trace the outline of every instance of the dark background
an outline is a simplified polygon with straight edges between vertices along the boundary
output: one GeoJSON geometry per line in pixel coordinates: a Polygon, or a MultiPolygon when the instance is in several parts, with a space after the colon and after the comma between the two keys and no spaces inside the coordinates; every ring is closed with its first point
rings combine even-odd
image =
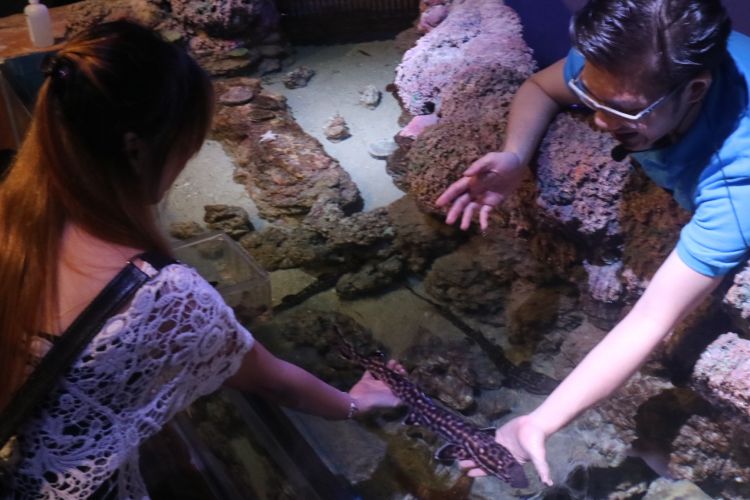
{"type": "MultiPolygon", "coordinates": [[[[6,16],[22,12],[24,7],[28,4],[27,0],[0,0],[0,17],[6,16]]],[[[42,0],[39,2],[44,4],[48,7],[53,7],[73,3],[77,0],[42,0]]]]}
{"type": "MultiPolygon", "coordinates": [[[[535,56],[541,67],[548,65],[567,54],[569,46],[567,27],[571,12],[579,8],[584,4],[586,0],[505,0],[506,4],[515,9],[521,17],[524,24],[524,36],[527,42],[535,51],[535,56]]],[[[725,5],[729,11],[733,21],[735,29],[750,35],[750,2],[746,0],[724,0],[725,5]]],[[[26,4],[26,0],[0,0],[0,17],[21,12],[26,4]]],[[[41,0],[44,4],[50,7],[58,6],[75,2],[70,0],[41,0]]]]}
{"type": "MultiPolygon", "coordinates": [[[[565,56],[570,48],[569,40],[567,31],[570,14],[585,4],[587,0],[505,0],[506,4],[516,10],[521,17],[524,28],[524,37],[528,45],[534,50],[536,59],[541,67],[546,66],[565,56]]],[[[734,29],[750,35],[750,0],[722,0],[732,19],[734,29]]]]}

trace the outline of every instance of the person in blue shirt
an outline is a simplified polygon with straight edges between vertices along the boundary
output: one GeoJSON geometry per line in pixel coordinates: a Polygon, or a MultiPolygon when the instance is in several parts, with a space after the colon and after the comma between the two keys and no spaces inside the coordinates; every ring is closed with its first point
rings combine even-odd
{"type": "MultiPolygon", "coordinates": [[[[594,111],[594,125],[612,135],[620,144],[612,151],[614,159],[634,158],[657,184],[672,191],[676,200],[693,214],[674,249],[660,267],[634,307],[536,410],[509,422],[497,431],[497,440],[510,449],[520,461],[532,461],[543,482],[551,484],[551,475],[545,455],[545,440],[591,406],[612,393],[632,375],[660,341],[715,288],[727,273],[746,261],[750,226],[750,108],[748,104],[748,77],[750,73],[750,38],[732,31],[729,17],[719,0],[590,0],[573,18],[570,29],[573,47],[567,57],[531,76],[519,89],[511,107],[503,152],[491,152],[476,161],[435,201],[438,206],[449,206],[446,221],[451,224],[460,219],[460,227],[467,230],[476,215],[483,230],[487,227],[489,213],[520,184],[534,151],[552,118],[562,108],[581,103],[594,111]]],[[[480,470],[472,469],[469,475],[482,475],[480,470]]]]}

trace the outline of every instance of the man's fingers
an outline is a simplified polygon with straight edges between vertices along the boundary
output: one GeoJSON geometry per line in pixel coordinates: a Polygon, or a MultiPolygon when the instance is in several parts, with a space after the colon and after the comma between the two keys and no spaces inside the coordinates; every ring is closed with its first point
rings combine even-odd
{"type": "Polygon", "coordinates": [[[470,477],[481,477],[486,476],[486,474],[483,470],[478,468],[475,468],[470,470],[467,474],[470,477]]]}
{"type": "Polygon", "coordinates": [[[479,216],[480,228],[482,232],[486,231],[488,225],[488,221],[489,215],[493,208],[489,205],[482,205],[479,212],[479,216]]]}
{"type": "Polygon", "coordinates": [[[456,199],[447,214],[446,219],[446,223],[452,224],[458,219],[459,215],[463,212],[465,207],[470,203],[471,199],[469,193],[464,193],[456,199]]]}
{"type": "Polygon", "coordinates": [[[474,212],[478,206],[478,204],[474,202],[469,202],[464,209],[463,214],[462,220],[460,226],[461,230],[466,230],[470,227],[474,212]]]}
{"type": "Polygon", "coordinates": [[[484,156],[474,162],[464,171],[463,176],[467,177],[470,176],[474,176],[483,171],[491,164],[484,156]]]}
{"type": "Polygon", "coordinates": [[[439,208],[446,205],[467,191],[470,183],[470,178],[463,177],[450,185],[438,198],[435,203],[439,208]]]}
{"type": "Polygon", "coordinates": [[[547,464],[544,448],[542,447],[541,451],[532,455],[532,461],[539,475],[542,482],[548,485],[553,485],[551,478],[548,462],[547,464]]]}
{"type": "Polygon", "coordinates": [[[476,463],[472,460],[460,460],[459,459],[458,464],[461,469],[469,469],[474,468],[476,467],[476,463]]]}

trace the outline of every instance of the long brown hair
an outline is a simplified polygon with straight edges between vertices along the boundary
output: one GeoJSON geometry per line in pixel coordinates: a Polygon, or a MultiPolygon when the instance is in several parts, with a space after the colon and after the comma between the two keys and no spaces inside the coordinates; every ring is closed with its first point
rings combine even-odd
{"type": "Polygon", "coordinates": [[[45,65],[46,78],[37,97],[32,122],[14,163],[0,186],[0,381],[0,410],[5,406],[22,380],[30,339],[56,313],[57,271],[61,237],[66,222],[73,222],[94,236],[113,243],[170,253],[156,222],[154,207],[166,165],[181,165],[199,149],[211,123],[213,95],[209,78],[184,51],[166,42],[147,29],[125,20],[98,25],[72,38],[45,65]],[[123,138],[131,132],[148,147],[148,168],[135,168],[126,151],[123,138]]]}

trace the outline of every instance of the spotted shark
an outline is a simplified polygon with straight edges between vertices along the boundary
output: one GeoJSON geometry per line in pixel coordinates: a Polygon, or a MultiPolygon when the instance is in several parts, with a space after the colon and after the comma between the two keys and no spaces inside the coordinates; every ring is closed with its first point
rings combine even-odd
{"type": "Polygon", "coordinates": [[[506,448],[495,441],[494,429],[481,428],[467,421],[463,418],[439,406],[406,377],[386,366],[383,355],[364,356],[357,352],[351,344],[347,342],[339,329],[335,327],[341,340],[339,351],[343,357],[359,365],[370,372],[375,378],[384,382],[401,401],[408,407],[409,411],[404,421],[406,425],[422,426],[431,430],[448,442],[435,453],[435,459],[443,463],[452,463],[457,460],[471,460],[486,473],[508,482],[512,487],[523,488],[528,486],[528,481],[521,465],[506,448]]]}

